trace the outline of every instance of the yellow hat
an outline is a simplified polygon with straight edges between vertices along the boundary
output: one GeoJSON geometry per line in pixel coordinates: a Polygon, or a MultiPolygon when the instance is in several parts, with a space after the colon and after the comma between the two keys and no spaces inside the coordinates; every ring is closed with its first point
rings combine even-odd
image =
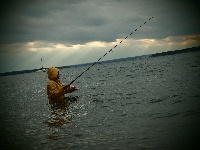
{"type": "Polygon", "coordinates": [[[47,73],[48,75],[48,77],[50,80],[56,78],[58,75],[59,69],[54,67],[50,67],[52,68],[49,68],[47,73]]]}

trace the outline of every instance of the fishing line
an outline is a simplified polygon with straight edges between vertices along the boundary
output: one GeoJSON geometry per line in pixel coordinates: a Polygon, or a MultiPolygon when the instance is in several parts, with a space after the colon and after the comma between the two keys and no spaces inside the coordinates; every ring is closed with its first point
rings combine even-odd
{"type": "MultiPolygon", "coordinates": [[[[95,62],[84,71],[71,82],[70,85],[74,82],[79,78],[92,67],[97,63],[110,52],[114,50],[112,49],[114,49],[119,45],[116,45],[106,53],[95,62]]],[[[120,44],[125,40],[129,37],[128,36],[133,34],[133,32],[135,32],[139,29],[135,29],[135,30],[125,37],[123,41],[122,39],[119,44],[120,44]]],[[[147,22],[145,21],[143,24],[139,26],[141,29],[142,25],[145,25],[147,22]]],[[[149,21],[154,17],[152,17],[148,19],[149,21]]]]}

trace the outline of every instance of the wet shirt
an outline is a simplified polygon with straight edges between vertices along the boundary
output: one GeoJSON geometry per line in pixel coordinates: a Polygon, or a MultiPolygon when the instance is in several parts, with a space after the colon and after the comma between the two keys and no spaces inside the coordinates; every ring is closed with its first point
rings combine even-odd
{"type": "Polygon", "coordinates": [[[63,85],[59,80],[55,81],[56,80],[51,80],[48,82],[47,89],[47,94],[49,99],[51,100],[60,99],[64,99],[64,94],[66,94],[65,90],[63,89],[63,85]]]}
{"type": "Polygon", "coordinates": [[[53,68],[49,68],[47,73],[50,80],[47,85],[47,94],[50,101],[58,101],[56,102],[64,100],[64,95],[68,93],[72,92],[72,88],[71,87],[72,87],[74,87],[70,85],[70,87],[70,88],[69,88],[65,90],[63,88],[63,82],[62,84],[58,78],[59,70],[57,68],[51,67],[53,68]]]}

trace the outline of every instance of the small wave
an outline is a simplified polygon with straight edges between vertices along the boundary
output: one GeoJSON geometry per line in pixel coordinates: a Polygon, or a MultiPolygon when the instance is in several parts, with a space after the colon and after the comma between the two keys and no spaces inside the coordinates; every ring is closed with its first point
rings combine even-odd
{"type": "Polygon", "coordinates": [[[195,95],[191,97],[196,97],[194,98],[199,97],[200,97],[200,95],[195,95]]]}
{"type": "Polygon", "coordinates": [[[138,144],[138,145],[141,149],[152,148],[153,148],[153,146],[141,144],[138,144]]]}
{"type": "Polygon", "coordinates": [[[190,67],[195,68],[200,66],[193,65],[190,67]]]}
{"type": "Polygon", "coordinates": [[[93,99],[93,102],[102,103],[103,103],[103,100],[97,99],[93,99]]]}
{"type": "Polygon", "coordinates": [[[126,99],[132,99],[132,97],[126,97],[126,99]]]}
{"type": "Polygon", "coordinates": [[[108,80],[100,79],[99,81],[104,82],[108,80]]]}
{"type": "Polygon", "coordinates": [[[112,101],[116,99],[113,98],[108,98],[107,101],[112,101]]]}
{"type": "Polygon", "coordinates": [[[126,112],[125,114],[121,114],[121,116],[127,116],[126,112]]]}
{"type": "Polygon", "coordinates": [[[125,95],[130,96],[134,94],[132,93],[129,93],[125,95]]]}
{"type": "Polygon", "coordinates": [[[78,137],[80,137],[84,135],[82,134],[76,134],[73,136],[78,137]]]}
{"type": "Polygon", "coordinates": [[[152,99],[148,101],[151,103],[157,103],[165,101],[171,98],[173,98],[178,96],[180,95],[173,94],[175,95],[162,97],[158,99],[152,99]]]}
{"type": "Polygon", "coordinates": [[[168,113],[168,115],[164,116],[159,116],[155,118],[169,118],[182,114],[180,113],[168,113]]]}
{"type": "Polygon", "coordinates": [[[91,96],[97,97],[98,96],[103,96],[107,94],[104,93],[101,93],[97,94],[92,94],[91,96]]]}
{"type": "Polygon", "coordinates": [[[121,106],[133,105],[132,104],[134,103],[132,102],[128,102],[122,105],[121,106]]]}
{"type": "Polygon", "coordinates": [[[152,99],[151,98],[150,103],[155,103],[162,102],[164,100],[162,99],[152,99]]]}
{"type": "Polygon", "coordinates": [[[132,81],[128,81],[127,84],[133,84],[133,82],[132,81]]]}
{"type": "Polygon", "coordinates": [[[186,111],[184,115],[183,113],[183,116],[188,116],[193,115],[200,114],[200,112],[198,111],[192,110],[188,110],[190,111],[186,111]]]}
{"type": "Polygon", "coordinates": [[[174,104],[181,103],[185,100],[183,99],[179,100],[181,99],[177,100],[176,100],[172,103],[174,104]]]}
{"type": "Polygon", "coordinates": [[[90,125],[86,127],[92,128],[95,128],[99,126],[96,125],[90,125]]]}
{"type": "Polygon", "coordinates": [[[103,108],[110,107],[105,105],[100,108],[103,108]]]}
{"type": "Polygon", "coordinates": [[[125,76],[127,77],[132,77],[132,74],[128,74],[128,75],[125,76]]]}

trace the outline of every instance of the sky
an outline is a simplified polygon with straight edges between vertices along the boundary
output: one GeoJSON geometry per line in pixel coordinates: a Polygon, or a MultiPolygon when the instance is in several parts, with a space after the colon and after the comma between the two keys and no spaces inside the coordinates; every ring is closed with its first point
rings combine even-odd
{"type": "Polygon", "coordinates": [[[8,1],[0,1],[0,73],[14,71],[27,70],[41,68],[43,65],[45,68],[52,67],[66,66],[96,61],[107,52],[116,45],[118,45],[115,49],[103,58],[102,61],[120,58],[131,57],[187,48],[200,46],[200,0],[108,0],[24,0],[8,1]],[[127,40],[123,39],[128,35],[127,40]]]}

